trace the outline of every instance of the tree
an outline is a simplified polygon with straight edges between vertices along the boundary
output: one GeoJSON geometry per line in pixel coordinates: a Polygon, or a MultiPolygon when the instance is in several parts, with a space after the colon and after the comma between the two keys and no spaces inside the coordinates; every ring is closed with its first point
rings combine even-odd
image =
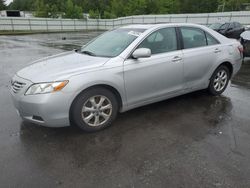
{"type": "MultiPolygon", "coordinates": [[[[198,13],[213,12],[217,11],[218,6],[224,4],[224,11],[231,11],[240,10],[242,3],[249,3],[250,0],[15,0],[7,7],[11,9],[27,11],[35,11],[35,16],[48,17],[57,17],[59,13],[63,14],[65,18],[82,18],[82,13],[85,12],[90,14],[90,18],[113,18],[133,15],[148,14],[163,14],[186,13],[198,13]]],[[[0,0],[0,8],[3,9],[4,1],[6,0],[0,0]]]]}
{"type": "Polygon", "coordinates": [[[76,5],[73,4],[72,0],[67,0],[66,4],[65,17],[65,18],[78,19],[82,18],[83,16],[82,8],[80,6],[76,5]]]}
{"type": "Polygon", "coordinates": [[[58,11],[59,13],[58,8],[55,4],[52,5],[48,7],[49,11],[48,9],[49,15],[49,17],[54,18],[58,18],[58,11]]]}
{"type": "Polygon", "coordinates": [[[89,17],[95,19],[96,19],[100,18],[100,14],[98,10],[90,10],[89,13],[89,17]]]}
{"type": "Polygon", "coordinates": [[[241,5],[244,3],[250,3],[250,0],[219,0],[219,4],[223,6],[224,7],[223,10],[226,11],[236,11],[241,10],[241,5]]]}
{"type": "Polygon", "coordinates": [[[47,17],[49,16],[48,11],[48,5],[45,5],[44,1],[42,0],[36,0],[35,7],[36,11],[35,12],[35,16],[38,17],[47,17]]]}
{"type": "Polygon", "coordinates": [[[72,17],[72,18],[77,19],[79,19],[83,18],[83,12],[81,7],[77,5],[74,5],[74,13],[72,17]]]}
{"type": "Polygon", "coordinates": [[[217,10],[218,4],[218,0],[180,0],[180,13],[204,13],[213,12],[217,10]]]}
{"type": "Polygon", "coordinates": [[[5,0],[0,0],[0,10],[2,10],[6,9],[5,0]]]}
{"type": "Polygon", "coordinates": [[[67,0],[66,5],[65,14],[65,18],[72,18],[72,17],[74,13],[74,6],[72,0],[67,0]]]}

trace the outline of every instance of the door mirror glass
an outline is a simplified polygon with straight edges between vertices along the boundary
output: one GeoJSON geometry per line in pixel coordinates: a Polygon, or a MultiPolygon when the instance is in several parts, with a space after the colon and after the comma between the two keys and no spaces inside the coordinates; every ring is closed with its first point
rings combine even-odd
{"type": "Polygon", "coordinates": [[[151,50],[147,48],[139,48],[137,49],[133,52],[132,57],[136,59],[141,58],[146,58],[151,57],[151,50]]]}

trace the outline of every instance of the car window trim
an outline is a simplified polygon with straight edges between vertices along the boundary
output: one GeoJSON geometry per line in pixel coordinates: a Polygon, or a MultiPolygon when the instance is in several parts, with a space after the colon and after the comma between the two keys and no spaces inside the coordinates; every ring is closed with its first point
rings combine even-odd
{"type": "Polygon", "coordinates": [[[185,50],[194,49],[207,47],[212,46],[214,45],[208,45],[207,36],[207,34],[211,36],[213,38],[219,43],[217,44],[213,44],[216,45],[217,45],[221,44],[218,40],[206,31],[202,29],[197,27],[187,26],[179,26],[178,28],[177,26],[178,33],[180,34],[178,34],[180,38],[181,50],[185,50]],[[202,46],[189,48],[184,48],[184,44],[183,37],[181,32],[181,28],[189,28],[197,30],[199,30],[204,33],[206,40],[206,46],[202,46]]]}

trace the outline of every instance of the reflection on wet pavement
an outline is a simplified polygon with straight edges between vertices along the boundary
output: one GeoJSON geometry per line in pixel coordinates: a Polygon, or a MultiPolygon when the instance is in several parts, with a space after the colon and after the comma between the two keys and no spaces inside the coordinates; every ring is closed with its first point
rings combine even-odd
{"type": "Polygon", "coordinates": [[[43,34],[16,36],[0,36],[0,107],[0,152],[0,187],[7,187],[152,187],[250,187],[250,181],[250,91],[249,86],[250,62],[246,61],[239,72],[223,95],[216,97],[210,96],[204,91],[200,91],[129,111],[120,115],[111,127],[101,132],[89,134],[82,132],[74,127],[59,128],[55,129],[42,127],[21,121],[17,115],[10,99],[8,88],[9,81],[15,72],[36,59],[79,47],[93,38],[99,32],[77,33],[43,34]]]}

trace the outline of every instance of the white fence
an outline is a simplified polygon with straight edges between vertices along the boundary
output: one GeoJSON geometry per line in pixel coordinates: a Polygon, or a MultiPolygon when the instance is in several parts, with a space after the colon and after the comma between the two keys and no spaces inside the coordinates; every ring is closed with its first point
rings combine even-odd
{"type": "Polygon", "coordinates": [[[152,15],[145,15],[124,17],[115,19],[91,19],[87,20],[67,19],[60,19],[38,18],[0,18],[0,31],[66,31],[89,30],[105,30],[110,29],[121,26],[131,24],[146,24],[161,23],[182,22],[186,22],[207,25],[217,22],[232,21],[237,21],[244,25],[250,25],[250,11],[244,11],[240,12],[231,12],[215,13],[193,14],[152,15]]]}

